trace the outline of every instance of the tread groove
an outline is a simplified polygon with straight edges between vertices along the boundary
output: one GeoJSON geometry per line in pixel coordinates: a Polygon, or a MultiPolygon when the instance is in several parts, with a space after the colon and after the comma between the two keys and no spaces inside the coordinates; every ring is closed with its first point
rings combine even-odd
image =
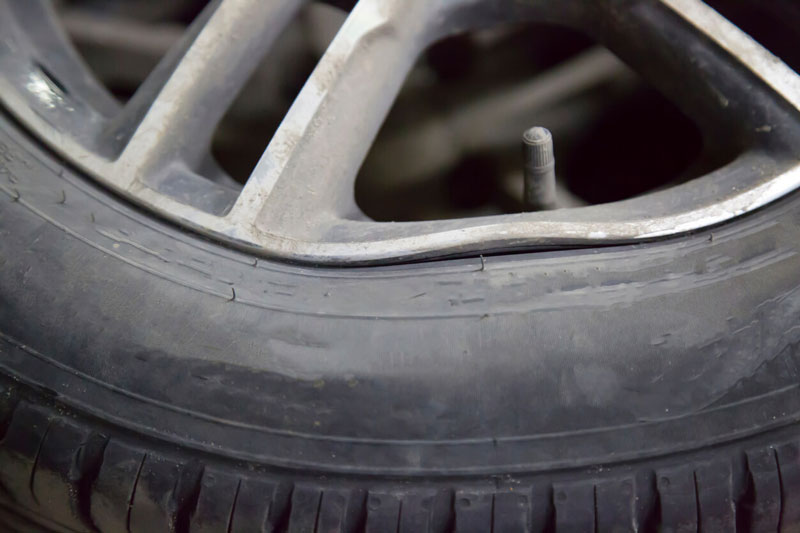
{"type": "Polygon", "coordinates": [[[658,490],[657,477],[657,473],[652,470],[648,472],[647,478],[647,482],[649,493],[655,496],[654,497],[650,505],[645,508],[643,515],[641,519],[642,525],[642,531],[649,531],[656,530],[661,511],[660,495],[658,490]]]}
{"type": "Polygon", "coordinates": [[[495,533],[495,527],[494,529],[495,519],[494,507],[495,505],[495,496],[493,495],[489,514],[490,516],[490,533],[495,533]]]}
{"type": "Polygon", "coordinates": [[[754,475],[751,469],[746,453],[742,453],[742,462],[744,466],[744,481],[741,493],[737,497],[735,502],[736,522],[736,531],[745,531],[747,524],[752,523],[752,511],[749,507],[751,496],[753,494],[755,486],[754,475]]]}
{"type": "Polygon", "coordinates": [[[143,467],[148,455],[147,453],[144,453],[137,469],[128,502],[126,520],[126,532],[131,533],[130,527],[132,510],[137,487],[143,467]]]}
{"type": "Polygon", "coordinates": [[[784,498],[784,491],[782,475],[777,449],[773,447],[772,450],[773,455],[776,465],[779,484],[778,484],[780,500],[780,509],[778,515],[778,531],[782,531],[783,525],[783,510],[785,505],[784,498]]]}
{"type": "Polygon", "coordinates": [[[395,529],[396,533],[400,533],[401,524],[401,520],[403,511],[403,500],[401,497],[398,504],[397,520],[396,523],[396,527],[395,529]]]}
{"type": "Polygon", "coordinates": [[[2,442],[6,435],[15,411],[20,401],[18,390],[14,387],[7,388],[7,390],[5,399],[0,400],[0,442],[2,442]]]}
{"type": "Polygon", "coordinates": [[[80,519],[93,531],[99,531],[91,515],[91,496],[92,488],[102,466],[104,451],[110,439],[97,433],[92,433],[75,455],[76,469],[79,473],[79,478],[77,484],[78,490],[77,497],[78,507],[77,511],[80,519]],[[91,442],[101,440],[103,441],[95,448],[91,448],[91,442]]]}
{"type": "Polygon", "coordinates": [[[443,528],[443,532],[452,533],[455,529],[455,490],[448,490],[447,497],[447,502],[446,506],[447,512],[447,516],[443,528]]]}
{"type": "Polygon", "coordinates": [[[318,533],[321,513],[321,509],[323,500],[325,494],[323,490],[319,496],[316,509],[316,513],[314,523],[314,533],[318,533]]]}
{"type": "Polygon", "coordinates": [[[38,505],[41,505],[34,489],[34,480],[40,458],[43,445],[48,434],[52,426],[52,419],[50,419],[39,441],[35,454],[28,481],[28,485],[31,496],[34,502],[38,505]]]}
{"type": "Polygon", "coordinates": [[[173,490],[171,505],[174,510],[174,533],[188,533],[190,519],[196,508],[201,488],[201,482],[204,472],[204,466],[197,461],[194,461],[182,466],[180,474],[173,490]]]}
{"type": "Polygon", "coordinates": [[[233,524],[233,521],[236,509],[236,506],[240,491],[242,482],[241,478],[237,481],[237,485],[234,493],[234,497],[231,505],[230,514],[227,521],[226,533],[231,533],[233,524]]]}
{"type": "Polygon", "coordinates": [[[693,479],[693,483],[695,499],[695,508],[696,514],[697,532],[701,533],[702,525],[700,513],[700,495],[697,478],[697,473],[694,469],[692,473],[693,479]]]}
{"type": "Polygon", "coordinates": [[[731,497],[733,498],[734,518],[734,523],[735,531],[739,532],[744,530],[745,501],[753,483],[752,474],[749,468],[746,453],[742,451],[733,458],[732,462],[734,466],[738,464],[740,471],[739,482],[737,486],[735,479],[732,479],[731,497]]]}
{"type": "Polygon", "coordinates": [[[270,515],[274,517],[274,529],[275,533],[287,533],[289,529],[292,506],[293,493],[295,488],[294,484],[290,484],[281,509],[275,509],[281,502],[277,502],[280,492],[281,484],[278,484],[274,490],[272,504],[270,508],[270,515]],[[274,509],[275,515],[272,515],[274,509]]]}
{"type": "Polygon", "coordinates": [[[358,503],[357,516],[354,522],[353,532],[362,532],[366,530],[367,512],[367,501],[368,495],[366,492],[362,494],[358,503]]]}
{"type": "Polygon", "coordinates": [[[548,505],[547,516],[547,521],[544,529],[544,533],[555,533],[557,520],[556,516],[555,499],[555,489],[551,483],[548,488],[547,507],[548,505]]]}

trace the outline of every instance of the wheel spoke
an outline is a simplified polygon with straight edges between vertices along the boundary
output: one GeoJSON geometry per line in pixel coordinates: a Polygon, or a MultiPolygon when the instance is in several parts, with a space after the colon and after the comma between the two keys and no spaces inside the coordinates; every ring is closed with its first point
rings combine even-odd
{"type": "Polygon", "coordinates": [[[186,26],[176,23],[150,23],[132,19],[128,17],[95,12],[84,8],[71,7],[61,12],[61,22],[72,40],[87,55],[99,55],[110,59],[94,63],[94,74],[100,79],[113,79],[116,86],[122,84],[124,89],[136,87],[151,74],[157,64],[181,39],[186,31],[186,26]],[[120,69],[119,64],[124,64],[126,68],[120,69]]]}
{"type": "Polygon", "coordinates": [[[713,34],[713,38],[718,45],[727,51],[749,70],[757,76],[796,108],[800,110],[800,78],[785,64],[731,22],[700,0],[660,0],[666,5],[706,35],[713,34]]]}
{"type": "Polygon", "coordinates": [[[304,224],[312,224],[311,218],[318,220],[329,214],[352,216],[357,213],[352,192],[353,180],[379,128],[418,54],[428,41],[429,24],[441,2],[408,2],[404,0],[362,0],[356,6],[305,85],[253,172],[229,217],[241,224],[253,224],[257,221],[271,230],[281,226],[295,226],[301,217],[304,224]]]}
{"type": "Polygon", "coordinates": [[[190,166],[196,165],[206,154],[216,125],[222,117],[269,47],[301,5],[304,0],[276,0],[268,2],[261,0],[218,0],[208,6],[173,49],[169,52],[139,89],[110,128],[111,137],[126,142],[119,161],[121,167],[137,169],[123,174],[130,183],[145,172],[152,173],[164,165],[178,160],[190,166]]]}

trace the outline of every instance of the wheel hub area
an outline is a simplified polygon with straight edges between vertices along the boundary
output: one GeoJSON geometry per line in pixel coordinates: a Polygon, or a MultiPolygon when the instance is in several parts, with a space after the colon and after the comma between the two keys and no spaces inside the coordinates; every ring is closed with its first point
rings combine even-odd
{"type": "MultiPolygon", "coordinates": [[[[184,32],[175,32],[164,56],[127,102],[121,104],[90,74],[69,42],[47,2],[0,2],[0,100],[6,110],[70,163],[118,193],[168,219],[225,242],[268,257],[319,264],[344,265],[391,262],[456,255],[640,241],[700,230],[752,211],[796,189],[800,182],[800,77],[785,64],[710,7],[696,0],[638,1],[622,7],[613,2],[509,2],[362,0],[346,16],[242,186],[230,178],[211,156],[212,136],[237,95],[303,7],[300,0],[282,0],[265,7],[255,0],[211,2],[184,32]],[[456,106],[453,111],[409,129],[405,137],[377,143],[374,154],[369,151],[401,88],[420,73],[412,67],[433,43],[465,31],[487,29],[482,39],[491,40],[493,27],[528,21],[566,26],[579,30],[610,49],[695,121],[706,146],[725,146],[727,160],[703,169],[698,177],[626,199],[593,205],[564,193],[557,209],[534,211],[514,208],[467,217],[393,219],[359,205],[359,170],[378,182],[405,179],[414,163],[429,165],[448,151],[438,136],[444,122],[450,137],[467,146],[490,144],[507,133],[492,129],[498,117],[526,129],[555,105],[547,94],[563,95],[570,87],[606,83],[609,72],[624,79],[630,71],[609,53],[592,47],[571,59],[573,70],[550,71],[511,90],[456,106]],[[414,158],[430,144],[429,157],[414,158]]],[[[384,204],[414,199],[395,199],[391,188],[384,204]]],[[[106,39],[124,34],[122,27],[106,39]]]]}

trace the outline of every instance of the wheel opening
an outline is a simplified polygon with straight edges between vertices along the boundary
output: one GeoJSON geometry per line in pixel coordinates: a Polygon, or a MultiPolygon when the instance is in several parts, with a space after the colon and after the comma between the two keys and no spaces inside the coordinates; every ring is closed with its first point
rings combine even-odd
{"type": "MultiPolygon", "coordinates": [[[[345,19],[348,11],[319,2],[311,2],[303,7],[295,18],[288,24],[239,93],[215,130],[211,145],[212,159],[196,171],[210,179],[235,187],[245,182],[292,103],[345,19]]],[[[130,99],[137,89],[167,52],[181,37],[188,26],[208,2],[204,0],[179,0],[172,2],[149,0],[127,1],[70,0],[57,4],[61,20],[74,45],[98,80],[122,103],[130,99]]]]}
{"type": "Polygon", "coordinates": [[[152,71],[165,54],[181,37],[189,24],[200,12],[207,2],[192,0],[177,0],[169,2],[150,0],[125,1],[121,0],[63,0],[55,4],[57,14],[67,34],[91,71],[116,99],[123,103],[128,101],[142,82],[152,71]]]}
{"type": "Polygon", "coordinates": [[[342,9],[320,2],[308,3],[287,27],[246,84],[216,129],[211,148],[213,156],[223,169],[238,183],[245,183],[293,102],[346,18],[347,12],[342,9]]]}
{"type": "Polygon", "coordinates": [[[477,31],[451,37],[432,45],[417,62],[363,165],[355,186],[356,201],[365,214],[376,221],[405,221],[445,219],[524,212],[521,142],[522,131],[532,126],[543,126],[553,131],[559,204],[564,207],[614,202],[695,178],[725,163],[732,155],[706,151],[699,129],[678,108],[606,50],[576,30],[540,24],[522,24],[477,31]]]}
{"type": "Polygon", "coordinates": [[[705,0],[705,2],[781,59],[796,71],[800,71],[800,48],[797,44],[800,37],[800,4],[795,0],[773,0],[762,2],[738,0],[705,0]]]}

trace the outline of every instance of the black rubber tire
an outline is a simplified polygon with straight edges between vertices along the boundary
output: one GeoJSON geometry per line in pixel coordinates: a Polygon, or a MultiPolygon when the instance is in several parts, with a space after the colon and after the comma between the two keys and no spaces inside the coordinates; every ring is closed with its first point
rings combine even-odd
{"type": "Polygon", "coordinates": [[[488,257],[379,268],[327,269],[258,260],[158,221],[93,185],[31,142],[16,125],[0,117],[0,496],[6,530],[235,532],[270,531],[602,531],[659,529],[666,531],[800,531],[800,457],[798,365],[800,334],[800,197],[795,195],[712,231],[641,245],[488,257]]]}

